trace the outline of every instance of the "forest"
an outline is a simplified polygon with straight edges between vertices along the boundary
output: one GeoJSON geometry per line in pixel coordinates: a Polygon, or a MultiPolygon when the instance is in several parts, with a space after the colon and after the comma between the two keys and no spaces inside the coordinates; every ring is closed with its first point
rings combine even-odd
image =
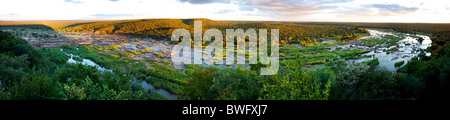
{"type": "Polygon", "coordinates": [[[95,67],[86,66],[79,64],[66,64],[68,57],[63,53],[57,49],[36,49],[29,45],[24,39],[17,38],[8,32],[0,31],[1,48],[0,53],[1,64],[0,65],[1,70],[0,99],[5,100],[39,100],[43,99],[58,100],[152,100],[165,99],[162,96],[145,91],[138,86],[133,86],[129,80],[131,76],[123,76],[128,73],[106,73],[100,74],[95,67]]]}
{"type": "MultiPolygon", "coordinates": [[[[5,100],[49,99],[56,100],[166,100],[164,96],[150,90],[145,90],[131,81],[134,77],[139,81],[147,81],[157,88],[163,88],[174,94],[178,95],[178,99],[199,100],[434,100],[449,99],[450,48],[448,46],[448,27],[442,27],[438,25],[369,24],[337,23],[298,23],[264,22],[214,21],[206,19],[202,19],[204,30],[210,28],[224,29],[249,28],[280,29],[280,38],[286,45],[280,48],[281,63],[278,74],[267,76],[259,76],[260,68],[265,66],[261,64],[252,64],[248,67],[207,67],[199,65],[187,65],[184,72],[175,69],[167,63],[158,63],[154,58],[145,58],[141,60],[131,59],[130,55],[137,55],[129,51],[120,51],[114,46],[62,46],[58,48],[34,48],[25,40],[16,37],[8,32],[0,31],[0,81],[0,99],[5,100]],[[430,57],[424,56],[414,57],[395,73],[377,68],[378,59],[355,64],[348,64],[345,60],[368,57],[361,55],[370,51],[356,49],[352,50],[344,50],[328,51],[326,47],[335,44],[348,44],[347,41],[355,40],[369,33],[363,28],[382,28],[405,32],[419,32],[431,34],[433,43],[428,50],[432,53],[430,57]],[[112,70],[114,72],[100,72],[96,68],[79,64],[67,64],[68,56],[59,49],[91,60],[102,66],[112,70]],[[339,40],[332,43],[318,43],[330,39],[339,40]],[[299,44],[306,47],[298,48],[286,44],[299,44]],[[319,63],[321,67],[310,67],[319,63]],[[113,52],[102,52],[109,49],[113,52]]],[[[88,22],[72,24],[61,27],[50,27],[60,32],[87,32],[99,34],[113,34],[144,37],[167,40],[173,30],[180,28],[193,29],[193,21],[199,19],[144,19],[142,20],[105,21],[88,22]]],[[[406,63],[396,63],[396,67],[402,65],[406,63]]],[[[367,44],[372,43],[367,39],[367,44]]]]}
{"type": "Polygon", "coordinates": [[[107,21],[97,22],[93,22],[82,24],[68,26],[57,29],[61,32],[86,32],[102,34],[118,34],[145,37],[151,37],[155,39],[163,39],[170,40],[170,36],[175,29],[183,28],[189,30],[192,35],[193,33],[193,21],[197,20],[201,20],[203,25],[203,32],[211,28],[216,28],[223,32],[223,36],[225,36],[225,29],[242,29],[246,30],[252,28],[256,30],[263,29],[280,29],[280,39],[286,43],[294,43],[303,44],[310,43],[324,39],[337,38],[341,40],[354,40],[365,34],[369,33],[362,29],[355,27],[340,27],[320,26],[310,25],[288,24],[273,22],[253,22],[231,21],[215,21],[207,19],[142,19],[140,20],[107,21]]]}

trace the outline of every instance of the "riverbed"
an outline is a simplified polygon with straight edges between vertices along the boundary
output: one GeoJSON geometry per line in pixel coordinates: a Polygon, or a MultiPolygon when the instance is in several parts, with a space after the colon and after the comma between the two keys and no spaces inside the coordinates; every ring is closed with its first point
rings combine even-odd
{"type": "MultiPolygon", "coordinates": [[[[355,41],[360,41],[361,39],[374,38],[379,38],[385,35],[395,35],[393,36],[403,35],[408,36],[403,39],[397,42],[397,45],[389,47],[377,46],[370,47],[359,44],[338,45],[334,45],[330,50],[334,50],[338,47],[342,48],[342,50],[351,49],[371,50],[371,52],[362,55],[369,55],[373,57],[356,59],[346,60],[350,64],[359,63],[377,58],[380,64],[378,66],[379,69],[385,69],[392,72],[396,72],[397,69],[401,67],[395,67],[394,65],[396,62],[405,61],[405,64],[401,66],[403,66],[412,58],[419,55],[421,49],[426,49],[431,46],[432,41],[429,36],[423,35],[416,35],[418,37],[414,37],[410,34],[391,31],[378,30],[372,29],[367,29],[371,35],[365,36],[355,41]],[[388,54],[387,50],[397,46],[398,50],[389,52],[388,54]],[[420,44],[416,38],[422,36],[423,40],[420,44]]],[[[173,47],[173,45],[170,45],[165,42],[156,42],[153,40],[149,40],[147,41],[143,41],[143,45],[139,46],[136,44],[126,43],[125,46],[128,46],[131,50],[150,49],[159,53],[162,53],[169,57],[162,58],[166,60],[170,60],[169,53],[173,47]]],[[[176,100],[179,96],[161,88],[156,88],[151,84],[144,81],[139,82],[135,77],[131,82],[136,85],[141,85],[143,89],[147,90],[151,90],[153,92],[157,92],[163,96],[171,100],[176,100]]],[[[72,58],[80,56],[66,53],[61,48],[60,50],[70,57],[67,63],[80,63],[84,65],[93,66],[95,67],[102,73],[106,71],[109,72],[113,72],[112,70],[103,67],[97,64],[91,60],[82,58],[82,61],[77,61],[72,58]]],[[[217,67],[236,67],[238,64],[228,65],[223,64],[219,65],[211,65],[217,67]]],[[[333,42],[336,40],[328,40],[321,43],[333,42]]],[[[249,67],[247,61],[242,67],[249,67]]],[[[175,66],[184,69],[184,65],[179,66],[175,66]]],[[[148,53],[142,55],[149,56],[152,54],[148,53]]],[[[427,52],[426,53],[427,56],[431,55],[431,53],[427,52]]],[[[203,66],[210,66],[208,65],[203,62],[203,66]]]]}
{"type": "MultiPolygon", "coordinates": [[[[170,100],[177,100],[178,95],[171,93],[168,91],[164,89],[160,88],[156,88],[151,84],[144,81],[139,82],[135,76],[133,80],[129,80],[135,85],[141,85],[144,90],[149,90],[152,92],[157,92],[170,100]]],[[[74,60],[73,57],[80,57],[77,55],[75,55],[67,53],[61,49],[60,50],[70,57],[67,62],[70,63],[78,64],[79,63],[84,65],[96,67],[96,69],[102,73],[106,72],[110,72],[112,73],[114,72],[110,69],[105,68],[99,65],[91,60],[83,58],[81,62],[74,60]]]]}
{"type": "MultiPolygon", "coordinates": [[[[405,38],[397,42],[397,45],[389,47],[378,46],[370,47],[356,44],[348,45],[336,46],[345,49],[352,49],[356,48],[361,49],[368,49],[373,51],[362,55],[371,55],[374,57],[368,58],[363,58],[359,59],[347,60],[348,63],[358,63],[378,58],[379,62],[378,68],[387,70],[395,73],[397,69],[405,65],[406,65],[407,61],[412,60],[410,59],[419,55],[421,49],[424,50],[431,46],[432,41],[429,36],[423,35],[415,35],[415,36],[423,38],[423,42],[419,43],[418,38],[412,38],[413,34],[395,32],[393,31],[387,31],[371,29],[366,29],[370,32],[370,36],[365,36],[357,40],[372,38],[380,38],[385,35],[402,36],[406,36],[405,38]],[[395,67],[394,63],[403,61],[406,63],[401,66],[395,67]],[[391,49],[395,47],[399,49],[395,51],[387,51],[391,49]]],[[[432,55],[429,52],[425,52],[426,56],[432,55]]]]}

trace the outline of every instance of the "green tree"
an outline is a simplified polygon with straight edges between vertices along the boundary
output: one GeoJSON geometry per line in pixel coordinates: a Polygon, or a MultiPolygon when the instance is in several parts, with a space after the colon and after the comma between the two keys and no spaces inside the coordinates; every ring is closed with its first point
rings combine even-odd
{"type": "Polygon", "coordinates": [[[213,83],[213,80],[216,76],[215,72],[217,71],[216,68],[210,67],[204,68],[203,66],[192,72],[191,79],[187,81],[186,85],[182,88],[182,96],[186,96],[190,97],[187,99],[198,100],[210,100],[214,98],[215,96],[210,89],[210,87],[213,83]]]}
{"type": "Polygon", "coordinates": [[[259,83],[259,79],[258,74],[257,74],[249,69],[242,69],[240,65],[236,68],[227,68],[219,69],[217,72],[217,76],[218,77],[214,78],[213,83],[210,88],[211,88],[215,95],[217,95],[217,99],[236,100],[254,100],[258,99],[260,92],[260,88],[263,86],[259,83]]]}

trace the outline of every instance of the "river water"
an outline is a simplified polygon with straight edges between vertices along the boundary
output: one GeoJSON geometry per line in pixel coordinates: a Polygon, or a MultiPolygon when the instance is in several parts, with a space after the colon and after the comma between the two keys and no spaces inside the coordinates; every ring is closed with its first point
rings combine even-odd
{"type": "MultiPolygon", "coordinates": [[[[362,55],[375,55],[371,58],[365,58],[350,60],[347,61],[350,63],[354,62],[358,63],[378,58],[379,62],[378,68],[387,70],[395,73],[397,69],[405,65],[412,58],[420,54],[420,49],[426,49],[431,46],[432,41],[429,36],[423,35],[415,35],[424,39],[420,44],[416,38],[410,37],[412,34],[394,32],[378,30],[366,29],[370,32],[370,36],[365,36],[358,40],[369,38],[380,38],[385,35],[402,36],[406,36],[405,38],[397,42],[398,45],[396,45],[389,47],[385,47],[379,46],[378,48],[359,45],[352,45],[352,47],[348,47],[351,45],[345,45],[341,48],[354,49],[352,48],[368,49],[372,49],[373,51],[362,55]],[[395,62],[405,61],[405,64],[399,67],[394,66],[395,62]],[[386,51],[394,47],[398,47],[398,51],[393,51],[388,54],[386,51]]],[[[427,57],[432,54],[428,52],[425,52],[427,57]]]]}
{"type": "MultiPolygon", "coordinates": [[[[414,57],[418,55],[420,49],[425,49],[431,46],[431,40],[429,36],[423,35],[415,35],[424,39],[420,44],[416,38],[410,37],[408,36],[411,34],[393,32],[377,30],[367,29],[370,33],[370,36],[365,36],[360,39],[373,38],[380,38],[384,35],[392,35],[396,36],[401,35],[408,35],[403,39],[398,42],[398,46],[393,46],[388,48],[386,47],[377,47],[375,50],[374,47],[369,47],[361,45],[337,45],[330,50],[335,50],[336,47],[340,47],[344,49],[342,50],[349,49],[356,49],[354,48],[362,49],[372,49],[372,51],[363,55],[374,55],[370,58],[363,58],[359,59],[347,60],[347,62],[352,63],[354,62],[357,63],[378,58],[380,63],[378,66],[379,68],[388,70],[392,72],[396,72],[397,68],[393,65],[397,62],[401,61],[405,61],[405,65],[407,61],[414,57]],[[398,51],[392,52],[388,55],[385,51],[390,49],[394,47],[398,47],[398,51]]],[[[163,96],[171,100],[177,100],[178,95],[171,93],[166,90],[161,88],[157,89],[153,85],[148,83],[144,81],[139,82],[135,76],[131,83],[141,85],[144,90],[150,90],[153,92],[157,92],[163,96]]],[[[88,59],[82,58],[81,62],[74,60],[73,57],[80,57],[77,55],[69,54],[60,49],[63,52],[70,57],[67,63],[80,63],[84,65],[93,66],[97,68],[102,73],[106,71],[113,72],[111,69],[107,69],[103,67],[88,59]]],[[[216,67],[234,67],[236,66],[214,65],[216,67]]],[[[430,53],[426,53],[427,56],[431,55],[430,53]]],[[[326,42],[332,42],[333,40],[329,41],[323,41],[326,42]]],[[[244,67],[248,67],[248,65],[244,65],[244,67]]]]}
{"type": "MultiPolygon", "coordinates": [[[[149,90],[152,92],[157,92],[163,96],[171,100],[176,100],[178,96],[178,95],[171,93],[168,91],[164,89],[160,88],[155,88],[152,84],[145,82],[147,81],[138,82],[137,78],[135,76],[133,80],[131,80],[133,84],[137,85],[141,85],[144,90],[149,90]]],[[[80,57],[77,55],[75,55],[67,53],[61,49],[60,50],[70,57],[67,62],[76,64],[80,63],[84,65],[96,67],[98,71],[99,71],[102,73],[106,71],[109,72],[113,73],[114,72],[110,69],[105,68],[88,59],[86,59],[82,58],[82,62],[77,61],[72,58],[75,57],[80,57]]]]}

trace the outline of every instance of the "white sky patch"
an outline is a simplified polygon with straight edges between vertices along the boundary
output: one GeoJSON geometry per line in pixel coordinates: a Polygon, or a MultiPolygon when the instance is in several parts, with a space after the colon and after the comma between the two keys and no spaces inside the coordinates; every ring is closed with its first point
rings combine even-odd
{"type": "MultiPolygon", "coordinates": [[[[207,18],[215,20],[250,20],[273,21],[337,21],[360,22],[433,22],[450,23],[450,11],[449,6],[450,2],[445,0],[416,0],[412,1],[402,0],[379,0],[375,1],[359,0],[349,2],[330,4],[336,8],[330,7],[303,13],[297,12],[297,13],[278,11],[269,12],[256,9],[252,11],[245,11],[239,8],[245,7],[235,0],[231,3],[222,3],[192,4],[175,0],[121,0],[117,1],[101,0],[74,0],[77,2],[64,2],[67,0],[0,0],[0,20],[104,20],[127,19],[162,18],[207,18]],[[396,13],[389,11],[395,8],[382,8],[368,7],[375,4],[379,4],[378,7],[385,7],[390,5],[399,7],[399,9],[404,8],[411,8],[409,11],[396,13]],[[410,10],[416,8],[415,10],[410,10]]],[[[272,0],[278,2],[284,2],[282,1],[272,0]]]]}

